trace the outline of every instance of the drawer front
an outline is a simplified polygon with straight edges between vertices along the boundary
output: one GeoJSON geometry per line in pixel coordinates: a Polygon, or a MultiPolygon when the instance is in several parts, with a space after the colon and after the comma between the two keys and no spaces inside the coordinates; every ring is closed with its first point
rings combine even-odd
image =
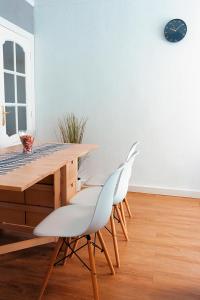
{"type": "Polygon", "coordinates": [[[8,191],[4,190],[0,190],[0,202],[4,202],[17,203],[24,203],[25,201],[24,196],[24,192],[8,191]]]}
{"type": "Polygon", "coordinates": [[[53,186],[50,185],[36,184],[34,186],[30,188],[25,191],[25,200],[26,204],[39,206],[48,207],[53,207],[54,203],[54,197],[53,186]]]}
{"type": "Polygon", "coordinates": [[[67,186],[67,201],[69,201],[76,193],[76,181],[74,180],[75,181],[71,181],[67,186]]]}
{"type": "Polygon", "coordinates": [[[49,213],[39,212],[27,212],[26,215],[26,225],[29,226],[34,227],[38,225],[49,213]]]}
{"type": "Polygon", "coordinates": [[[23,225],[25,224],[25,212],[23,211],[12,209],[5,208],[1,207],[0,210],[0,222],[4,222],[23,225]]]}
{"type": "Polygon", "coordinates": [[[67,176],[68,174],[68,178],[69,182],[71,180],[76,180],[77,178],[77,159],[76,159],[69,161],[67,164],[68,173],[67,176]]]}

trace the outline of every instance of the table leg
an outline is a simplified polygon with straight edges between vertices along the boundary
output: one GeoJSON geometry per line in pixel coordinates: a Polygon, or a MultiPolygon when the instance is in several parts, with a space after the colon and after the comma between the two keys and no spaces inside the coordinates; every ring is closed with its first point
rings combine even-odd
{"type": "Polygon", "coordinates": [[[61,171],[59,170],[54,173],[54,209],[59,208],[61,205],[61,171]]]}
{"type": "Polygon", "coordinates": [[[61,205],[67,205],[67,165],[66,165],[62,167],[60,171],[61,179],[61,183],[60,181],[61,187],[61,205]]]}

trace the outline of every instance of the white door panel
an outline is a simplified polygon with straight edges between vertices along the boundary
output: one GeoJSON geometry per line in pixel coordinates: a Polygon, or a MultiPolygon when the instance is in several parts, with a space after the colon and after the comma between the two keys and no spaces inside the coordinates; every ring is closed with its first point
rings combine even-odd
{"type": "Polygon", "coordinates": [[[8,29],[0,25],[0,147],[5,146],[12,145],[20,143],[18,132],[20,130],[34,130],[34,121],[33,76],[33,61],[31,60],[33,57],[33,45],[32,40],[8,29]]]}

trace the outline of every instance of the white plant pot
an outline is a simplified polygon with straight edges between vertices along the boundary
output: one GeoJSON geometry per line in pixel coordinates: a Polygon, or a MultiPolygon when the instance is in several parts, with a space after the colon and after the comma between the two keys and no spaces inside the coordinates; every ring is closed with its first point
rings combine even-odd
{"type": "Polygon", "coordinates": [[[79,192],[80,191],[82,186],[82,182],[81,178],[78,178],[76,182],[76,191],[79,192]]]}

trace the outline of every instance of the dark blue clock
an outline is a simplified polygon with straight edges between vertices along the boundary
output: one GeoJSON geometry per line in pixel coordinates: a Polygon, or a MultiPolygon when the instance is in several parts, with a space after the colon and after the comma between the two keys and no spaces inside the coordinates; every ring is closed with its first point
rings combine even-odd
{"type": "Polygon", "coordinates": [[[187,32],[187,26],[185,22],[183,20],[179,19],[174,19],[170,21],[166,24],[164,31],[165,38],[170,42],[178,42],[184,38],[187,32]]]}

